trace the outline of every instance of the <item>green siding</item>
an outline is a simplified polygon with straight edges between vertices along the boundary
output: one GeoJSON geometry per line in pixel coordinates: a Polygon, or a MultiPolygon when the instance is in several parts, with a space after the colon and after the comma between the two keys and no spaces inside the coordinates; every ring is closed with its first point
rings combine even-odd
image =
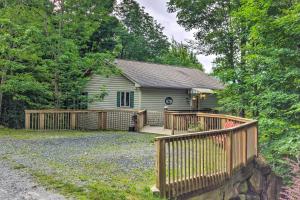
{"type": "Polygon", "coordinates": [[[121,91],[133,91],[134,93],[134,104],[133,104],[135,109],[139,109],[140,107],[140,89],[135,87],[135,84],[123,76],[121,75],[116,75],[109,77],[102,76],[98,75],[93,75],[87,85],[84,92],[88,92],[89,95],[94,95],[98,94],[101,88],[105,87],[108,94],[108,95],[104,97],[103,101],[93,102],[88,104],[88,109],[111,109],[118,108],[117,105],[117,93],[121,91]]]}
{"type": "Polygon", "coordinates": [[[190,108],[190,100],[188,92],[188,90],[168,89],[147,88],[141,88],[141,107],[142,109],[146,109],[152,111],[163,111],[165,106],[165,98],[168,97],[172,97],[173,101],[173,104],[168,106],[169,109],[182,110],[189,110],[190,108]]]}

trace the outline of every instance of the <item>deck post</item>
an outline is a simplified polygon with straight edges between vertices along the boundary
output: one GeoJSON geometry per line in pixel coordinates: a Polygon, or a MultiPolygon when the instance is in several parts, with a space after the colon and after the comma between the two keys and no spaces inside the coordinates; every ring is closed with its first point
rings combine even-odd
{"type": "Polygon", "coordinates": [[[102,125],[103,117],[103,113],[102,112],[98,112],[98,129],[101,130],[103,129],[103,123],[102,125]]]}
{"type": "Polygon", "coordinates": [[[139,112],[136,113],[137,117],[137,121],[135,125],[136,127],[135,128],[137,132],[140,132],[141,128],[142,129],[141,125],[144,126],[140,123],[143,123],[143,115],[139,112]]]}
{"type": "Polygon", "coordinates": [[[258,124],[257,121],[254,127],[254,136],[255,150],[255,155],[257,158],[258,154],[258,124]]]}
{"type": "Polygon", "coordinates": [[[226,156],[227,160],[226,167],[229,178],[230,177],[232,173],[233,164],[232,151],[232,134],[233,134],[231,130],[227,135],[226,140],[226,156]]]}
{"type": "Polygon", "coordinates": [[[172,130],[171,134],[174,135],[175,129],[175,116],[176,115],[172,114],[172,119],[171,117],[172,121],[172,130]]]}
{"type": "Polygon", "coordinates": [[[224,129],[225,127],[225,118],[221,118],[221,129],[224,129]]]}
{"type": "Polygon", "coordinates": [[[245,129],[243,134],[244,138],[243,137],[244,141],[244,147],[243,148],[244,152],[244,156],[243,154],[244,158],[243,161],[245,166],[247,163],[248,155],[247,157],[248,153],[247,151],[248,145],[248,133],[247,129],[245,129]]]}
{"type": "Polygon", "coordinates": [[[25,112],[25,129],[30,129],[30,114],[26,109],[25,112]]]}
{"type": "Polygon", "coordinates": [[[168,108],[166,105],[164,108],[164,129],[168,128],[167,127],[167,122],[168,118],[167,117],[168,108]]]}
{"type": "Polygon", "coordinates": [[[103,112],[102,115],[103,124],[102,129],[105,130],[107,129],[107,119],[108,113],[107,112],[103,112]]]}
{"type": "Polygon", "coordinates": [[[165,140],[156,140],[155,142],[157,150],[156,165],[156,187],[159,191],[161,199],[162,197],[163,199],[166,195],[166,167],[165,158],[166,160],[165,153],[165,140]]]}
{"type": "Polygon", "coordinates": [[[44,130],[45,128],[45,113],[39,113],[39,129],[44,130]]]}
{"type": "Polygon", "coordinates": [[[74,112],[72,112],[70,113],[71,117],[71,128],[72,130],[76,129],[76,113],[74,112]]]}

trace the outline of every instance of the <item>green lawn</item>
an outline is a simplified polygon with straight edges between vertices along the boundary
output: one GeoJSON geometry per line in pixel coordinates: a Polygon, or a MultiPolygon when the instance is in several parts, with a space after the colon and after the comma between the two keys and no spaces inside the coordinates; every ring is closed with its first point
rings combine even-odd
{"type": "Polygon", "coordinates": [[[22,130],[0,129],[0,158],[10,163],[14,169],[25,170],[34,176],[36,181],[48,188],[53,189],[64,196],[79,199],[97,199],[101,200],[120,199],[158,199],[152,195],[150,188],[155,184],[154,145],[154,141],[155,135],[123,132],[81,132],[77,131],[45,132],[28,131],[22,130]]]}

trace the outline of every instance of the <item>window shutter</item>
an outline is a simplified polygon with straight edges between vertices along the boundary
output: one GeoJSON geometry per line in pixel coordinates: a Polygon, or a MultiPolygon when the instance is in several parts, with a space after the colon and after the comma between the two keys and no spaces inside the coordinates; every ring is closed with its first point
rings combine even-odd
{"type": "Polygon", "coordinates": [[[117,92],[117,107],[120,107],[120,92],[117,92]]]}
{"type": "Polygon", "coordinates": [[[134,108],[134,93],[132,90],[130,93],[130,108],[134,108]]]}

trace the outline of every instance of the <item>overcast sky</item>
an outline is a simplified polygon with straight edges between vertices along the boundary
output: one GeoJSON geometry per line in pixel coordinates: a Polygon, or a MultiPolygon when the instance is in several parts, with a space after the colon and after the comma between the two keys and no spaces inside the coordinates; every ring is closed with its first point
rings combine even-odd
{"type": "MultiPolygon", "coordinates": [[[[177,41],[183,41],[193,39],[193,34],[194,33],[185,31],[185,29],[178,24],[177,25],[176,14],[174,13],[168,13],[167,10],[167,0],[135,0],[140,3],[141,6],[145,7],[145,11],[149,13],[152,16],[160,23],[161,23],[164,28],[165,26],[164,33],[170,38],[175,37],[173,38],[177,41]]],[[[211,56],[199,55],[198,58],[200,62],[204,65],[205,70],[207,73],[211,72],[212,66],[212,62],[214,58],[215,57],[211,56]]]]}

